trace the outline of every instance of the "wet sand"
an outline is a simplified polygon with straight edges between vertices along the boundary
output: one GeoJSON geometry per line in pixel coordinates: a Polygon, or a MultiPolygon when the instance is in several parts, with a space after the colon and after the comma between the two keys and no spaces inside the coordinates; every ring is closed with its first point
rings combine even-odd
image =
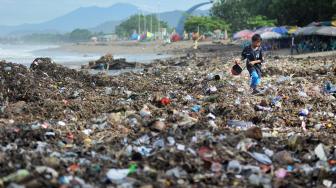
{"type": "MultiPolygon", "coordinates": [[[[61,45],[59,48],[51,49],[57,51],[61,50],[64,51],[73,52],[85,54],[118,54],[116,55],[125,54],[131,55],[136,54],[168,54],[178,56],[183,55],[187,52],[196,51],[198,50],[193,50],[194,45],[192,41],[181,41],[176,43],[166,44],[162,41],[141,42],[133,41],[114,41],[112,42],[104,42],[96,43],[90,42],[86,43],[66,44],[61,45]]],[[[225,48],[226,52],[231,51],[236,54],[240,49],[239,45],[231,44],[227,41],[222,43],[224,45],[215,45],[210,41],[201,41],[199,44],[199,48],[207,48],[207,46],[213,46],[216,48],[225,48]]],[[[318,57],[331,56],[336,54],[336,51],[327,52],[310,53],[300,54],[294,54],[293,57],[295,58],[318,57]]],[[[283,49],[275,51],[265,52],[270,55],[290,56],[290,49],[283,49]]]]}

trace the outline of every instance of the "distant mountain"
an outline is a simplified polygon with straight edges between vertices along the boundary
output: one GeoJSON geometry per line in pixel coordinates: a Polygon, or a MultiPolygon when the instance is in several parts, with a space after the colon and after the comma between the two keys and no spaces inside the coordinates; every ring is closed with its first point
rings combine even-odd
{"type": "Polygon", "coordinates": [[[113,20],[115,21],[122,20],[130,16],[139,12],[139,9],[135,6],[128,4],[123,4],[119,3],[107,8],[95,7],[80,8],[68,14],[61,17],[55,19],[43,24],[44,29],[55,28],[59,28],[64,31],[68,31],[77,28],[88,28],[93,27],[105,22],[113,20]]]}
{"type": "MultiPolygon", "coordinates": [[[[110,7],[105,8],[96,6],[90,7],[80,8],[69,13],[65,15],[46,22],[41,23],[37,24],[26,24],[15,26],[0,26],[0,36],[9,35],[21,36],[33,33],[60,33],[69,32],[77,28],[81,28],[88,29],[94,32],[101,32],[109,33],[114,32],[116,26],[126,19],[132,15],[137,14],[142,11],[137,7],[133,5],[129,4],[122,3],[118,3],[110,7]]],[[[182,11],[172,11],[168,12],[160,13],[160,19],[167,22],[170,27],[176,27],[179,20],[184,12],[182,11]]],[[[200,11],[195,11],[194,15],[208,15],[210,11],[206,10],[198,10],[200,11]]]]}
{"type": "Polygon", "coordinates": [[[80,8],[69,13],[65,15],[54,19],[49,21],[38,24],[25,24],[17,26],[0,26],[0,35],[9,34],[24,34],[34,32],[43,32],[53,30],[60,32],[67,32],[72,30],[76,28],[92,28],[98,25],[108,21],[119,21],[139,12],[139,10],[136,6],[129,4],[119,3],[107,8],[97,7],[96,6],[90,7],[80,8]]]}
{"type": "Polygon", "coordinates": [[[88,29],[92,32],[98,32],[111,33],[115,32],[116,25],[117,26],[123,21],[107,21],[109,22],[105,22],[93,28],[88,29]]]}

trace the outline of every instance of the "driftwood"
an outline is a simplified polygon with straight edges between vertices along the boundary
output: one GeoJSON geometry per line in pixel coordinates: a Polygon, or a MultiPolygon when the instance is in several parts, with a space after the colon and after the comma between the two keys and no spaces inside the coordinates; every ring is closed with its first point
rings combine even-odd
{"type": "Polygon", "coordinates": [[[138,68],[145,67],[145,65],[140,63],[134,62],[127,62],[125,58],[114,59],[112,55],[104,55],[106,56],[102,56],[99,60],[94,61],[90,61],[88,65],[86,65],[82,66],[82,69],[97,69],[112,70],[116,70],[134,68],[138,68]]]}

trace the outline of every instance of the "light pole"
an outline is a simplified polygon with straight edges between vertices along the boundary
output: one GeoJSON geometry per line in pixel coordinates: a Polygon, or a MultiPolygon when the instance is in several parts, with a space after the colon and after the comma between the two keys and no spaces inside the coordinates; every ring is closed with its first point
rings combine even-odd
{"type": "Polygon", "coordinates": [[[157,17],[158,21],[158,31],[160,41],[162,38],[161,27],[160,29],[161,25],[160,27],[161,22],[160,24],[161,20],[160,22],[160,0],[158,0],[158,19],[157,17]]]}
{"type": "Polygon", "coordinates": [[[153,14],[151,14],[150,25],[150,32],[153,33],[153,14]]]}
{"type": "Polygon", "coordinates": [[[145,14],[143,14],[144,18],[144,32],[147,33],[147,18],[145,14]]]}
{"type": "Polygon", "coordinates": [[[141,20],[140,11],[138,14],[138,35],[141,35],[141,20]]]}

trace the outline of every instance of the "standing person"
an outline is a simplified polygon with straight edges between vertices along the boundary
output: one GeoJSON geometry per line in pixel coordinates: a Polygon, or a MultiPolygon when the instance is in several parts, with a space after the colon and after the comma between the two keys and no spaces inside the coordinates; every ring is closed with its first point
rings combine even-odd
{"type": "Polygon", "coordinates": [[[246,67],[249,72],[250,76],[250,86],[253,91],[252,93],[255,94],[259,94],[261,93],[259,89],[257,88],[258,86],[261,82],[261,78],[262,72],[261,73],[262,63],[264,62],[262,49],[261,47],[262,39],[260,35],[259,34],[255,34],[252,38],[252,44],[244,48],[241,55],[241,59],[237,59],[235,61],[236,64],[240,64],[240,60],[245,60],[246,62],[246,67]]]}
{"type": "Polygon", "coordinates": [[[299,53],[298,46],[296,45],[295,40],[294,34],[292,34],[291,43],[291,55],[293,55],[294,48],[296,51],[298,55],[299,53]]]}

